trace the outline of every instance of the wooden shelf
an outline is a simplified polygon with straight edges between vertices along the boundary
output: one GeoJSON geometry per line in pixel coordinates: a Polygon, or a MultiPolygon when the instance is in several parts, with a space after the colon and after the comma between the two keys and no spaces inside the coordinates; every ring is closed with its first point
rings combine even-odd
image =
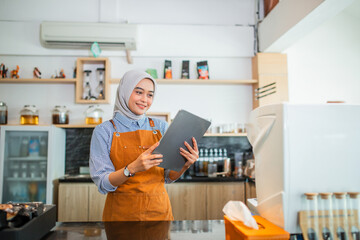
{"type": "Polygon", "coordinates": [[[68,124],[54,124],[54,126],[61,128],[94,128],[98,125],[93,124],[89,125],[91,124],[70,124],[72,125],[68,124]]]}
{"type": "MultiPolygon", "coordinates": [[[[247,136],[247,133],[207,133],[203,136],[206,137],[238,137],[247,136]]],[[[98,125],[94,124],[53,124],[54,126],[61,128],[94,128],[98,125]]],[[[12,124],[9,124],[1,126],[51,126],[52,124],[48,125],[47,124],[37,125],[28,125],[12,124]]]]}
{"type": "MultiPolygon", "coordinates": [[[[213,85],[211,84],[218,85],[230,85],[253,84],[257,83],[257,80],[250,79],[248,80],[214,80],[190,79],[156,79],[157,83],[162,84],[196,84],[213,85]]],[[[120,81],[120,79],[111,79],[110,82],[112,84],[118,84],[120,81]]]]}
{"type": "Polygon", "coordinates": [[[72,79],[54,78],[46,79],[28,78],[21,78],[17,79],[11,78],[3,78],[5,79],[0,79],[0,83],[61,83],[70,84],[74,84],[76,83],[76,79],[72,79]]]}
{"type": "MultiPolygon", "coordinates": [[[[245,133],[207,133],[203,136],[206,137],[236,137],[247,136],[247,134],[245,133]]],[[[54,126],[61,128],[94,128],[98,125],[79,124],[54,124],[54,126]]]]}

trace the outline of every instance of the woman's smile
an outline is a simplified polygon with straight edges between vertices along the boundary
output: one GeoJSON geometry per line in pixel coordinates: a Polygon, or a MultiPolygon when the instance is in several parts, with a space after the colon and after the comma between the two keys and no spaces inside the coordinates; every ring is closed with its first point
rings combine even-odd
{"type": "Polygon", "coordinates": [[[146,107],[146,105],[140,104],[138,102],[137,106],[142,109],[145,109],[146,107]]]}

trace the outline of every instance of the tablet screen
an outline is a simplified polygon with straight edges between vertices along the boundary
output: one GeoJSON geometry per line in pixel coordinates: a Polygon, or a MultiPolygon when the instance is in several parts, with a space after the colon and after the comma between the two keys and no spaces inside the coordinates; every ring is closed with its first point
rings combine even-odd
{"type": "Polygon", "coordinates": [[[158,166],[166,169],[170,169],[176,171],[180,171],[187,160],[180,154],[180,146],[187,150],[187,148],[184,144],[184,141],[188,142],[193,148],[192,136],[194,137],[198,143],[209,127],[211,122],[184,110],[180,110],[177,114],[162,138],[159,145],[152,153],[159,153],[163,155],[163,162],[158,166]]]}

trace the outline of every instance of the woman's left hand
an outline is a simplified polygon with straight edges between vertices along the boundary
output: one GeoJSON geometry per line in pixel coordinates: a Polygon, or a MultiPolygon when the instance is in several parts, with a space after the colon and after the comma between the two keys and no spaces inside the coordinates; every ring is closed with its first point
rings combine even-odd
{"type": "Polygon", "coordinates": [[[180,154],[186,158],[187,160],[187,162],[183,165],[186,166],[188,168],[199,158],[199,154],[198,147],[197,143],[194,137],[192,139],[194,148],[193,146],[192,148],[191,145],[185,141],[184,143],[188,150],[183,149],[185,148],[180,147],[180,154]]]}

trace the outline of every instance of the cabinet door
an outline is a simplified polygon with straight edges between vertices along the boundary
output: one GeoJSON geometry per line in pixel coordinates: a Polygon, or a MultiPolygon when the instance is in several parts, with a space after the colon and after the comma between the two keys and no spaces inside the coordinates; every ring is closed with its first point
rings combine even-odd
{"type": "Polygon", "coordinates": [[[252,198],[256,198],[256,186],[254,182],[246,182],[245,189],[246,199],[252,198]]]}
{"type": "Polygon", "coordinates": [[[288,84],[287,57],[285,54],[275,53],[258,53],[252,60],[252,68],[253,78],[259,81],[255,84],[253,84],[253,107],[254,109],[260,106],[288,101],[288,84]]]}
{"type": "Polygon", "coordinates": [[[165,185],[171,202],[174,218],[176,220],[202,220],[206,219],[206,184],[200,183],[175,183],[166,185],[165,185]]]}
{"type": "Polygon", "coordinates": [[[58,213],[58,222],[72,222],[81,221],[83,222],[88,221],[88,209],[89,201],[88,203],[89,191],[89,184],[75,184],[77,183],[65,184],[63,183],[59,185],[59,190],[58,213]]]}
{"type": "Polygon", "coordinates": [[[106,195],[99,193],[99,192],[96,185],[95,184],[91,184],[89,187],[89,221],[102,221],[103,208],[104,208],[106,197],[108,195],[106,195]]]}
{"type": "Polygon", "coordinates": [[[231,200],[238,201],[244,201],[244,182],[228,182],[226,183],[208,183],[207,188],[207,219],[223,219],[224,214],[222,210],[224,206],[227,202],[231,200]]]}

